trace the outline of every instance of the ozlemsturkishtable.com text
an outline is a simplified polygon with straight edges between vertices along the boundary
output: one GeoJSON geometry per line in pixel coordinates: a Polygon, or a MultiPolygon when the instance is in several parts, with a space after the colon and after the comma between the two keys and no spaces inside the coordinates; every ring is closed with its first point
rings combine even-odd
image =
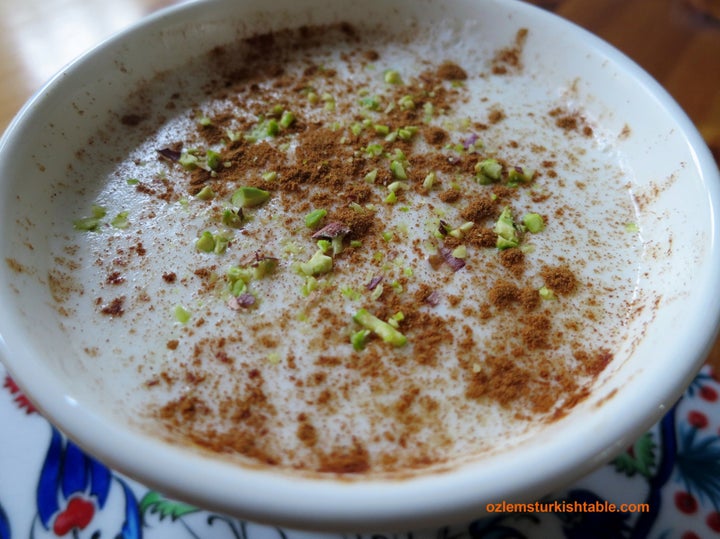
{"type": "Polygon", "coordinates": [[[486,510],[491,513],[586,513],[590,512],[597,513],[603,512],[610,513],[623,513],[650,512],[650,504],[646,503],[625,503],[619,504],[598,500],[590,502],[586,501],[560,501],[543,502],[539,501],[530,503],[512,503],[506,502],[490,503],[486,505],[486,510]]]}

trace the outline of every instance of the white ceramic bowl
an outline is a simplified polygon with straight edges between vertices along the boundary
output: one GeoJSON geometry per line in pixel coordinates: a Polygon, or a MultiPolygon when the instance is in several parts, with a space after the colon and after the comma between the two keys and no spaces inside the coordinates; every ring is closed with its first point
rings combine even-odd
{"type": "Polygon", "coordinates": [[[0,141],[0,354],[10,373],[47,417],[90,452],[109,465],[165,493],[205,507],[254,520],[295,527],[350,530],[410,528],[454,522],[482,514],[487,503],[505,500],[533,500],[605,463],[651,425],[675,402],[703,361],[714,336],[720,312],[719,177],[713,159],[691,122],[662,88],[632,62],[599,39],[557,17],[523,3],[504,0],[411,1],[291,0],[219,0],[190,3],[163,11],[98,46],[60,72],[27,103],[0,141]],[[61,331],[46,278],[54,262],[48,254],[55,223],[67,210],[53,202],[74,155],[145,76],[182,66],[188,57],[253,32],[306,23],[377,20],[399,25],[415,18],[424,21],[447,18],[478,21],[477,39],[491,49],[505,46],[520,26],[531,29],[524,53],[544,75],[537,81],[541,89],[560,92],[574,85],[581,106],[607,132],[622,133],[628,125],[629,135],[617,139],[617,149],[632,177],[631,189],[645,202],[638,208],[645,248],[637,291],[658,300],[628,322],[628,341],[601,377],[593,394],[564,418],[549,426],[528,442],[476,462],[465,463],[449,471],[403,480],[335,481],[244,468],[157,440],[109,417],[83,388],[94,383],[93,372],[78,371],[72,357],[71,335],[61,331]]]}

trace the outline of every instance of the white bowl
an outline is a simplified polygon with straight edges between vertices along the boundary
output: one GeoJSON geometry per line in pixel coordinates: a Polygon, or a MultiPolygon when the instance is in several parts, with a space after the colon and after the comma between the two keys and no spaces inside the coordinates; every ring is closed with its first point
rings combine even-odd
{"type": "Polygon", "coordinates": [[[608,461],[669,410],[698,370],[713,339],[720,314],[720,258],[717,217],[720,181],[713,159],[691,122],[663,89],[631,61],[599,39],[557,17],[526,4],[504,0],[410,1],[406,0],[355,2],[348,0],[219,0],[190,3],[165,10],[98,46],[60,72],[25,105],[0,142],[0,354],[12,376],[48,418],[84,448],[110,466],[161,491],[203,507],[260,522],[319,530],[380,530],[445,524],[481,515],[489,502],[532,500],[566,484],[608,461]],[[479,48],[487,51],[506,46],[521,26],[531,30],[523,53],[540,76],[529,92],[574,92],[572,98],[604,133],[616,133],[615,150],[631,179],[629,187],[641,202],[637,208],[644,247],[636,289],[638,296],[652,299],[626,321],[628,337],[588,398],[566,415],[520,445],[440,472],[392,480],[342,481],[244,467],[145,435],[106,411],[87,386],[109,382],[80,369],[73,356],[72,332],[63,331],[46,278],[55,261],[48,255],[58,222],[77,210],[58,207],[56,201],[76,152],[101,128],[143,79],[182,66],[189,57],[252,33],[303,24],[319,24],[341,20],[398,24],[446,19],[476,23],[479,48]]]}

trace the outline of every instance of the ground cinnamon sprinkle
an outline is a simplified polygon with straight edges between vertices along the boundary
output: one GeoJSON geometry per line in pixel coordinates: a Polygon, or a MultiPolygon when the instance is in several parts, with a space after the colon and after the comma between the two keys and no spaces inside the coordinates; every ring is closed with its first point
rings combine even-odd
{"type": "MultiPolygon", "coordinates": [[[[589,346],[583,337],[594,322],[583,260],[554,256],[540,230],[531,232],[523,217],[534,213],[551,232],[574,214],[556,193],[569,166],[546,140],[526,140],[510,127],[518,112],[470,89],[474,83],[522,74],[527,31],[520,28],[511,44],[490,57],[491,73],[451,58],[435,62],[424,57],[411,69],[386,62],[384,38],[344,25],[265,34],[214,50],[204,61],[213,74],[194,100],[178,94],[165,101],[164,114],[176,114],[184,122],[150,153],[158,166],[131,189],[165,220],[167,207],[179,207],[173,215],[195,231],[188,246],[172,235],[167,242],[183,252],[158,274],[159,293],[118,297],[107,305],[99,298],[93,309],[110,316],[130,315],[141,295],[152,308],[171,310],[176,318],[158,346],[164,355],[147,368],[146,390],[159,399],[147,412],[172,439],[259,466],[273,466],[317,474],[390,474],[442,465],[470,451],[493,450],[473,424],[497,416],[498,429],[527,428],[555,420],[589,395],[587,388],[612,360],[611,348],[589,346]],[[246,192],[264,197],[246,205],[246,192]],[[337,47],[337,57],[324,54],[337,47]]],[[[98,257],[104,284],[119,295],[138,259],[152,259],[157,247],[135,239],[110,263],[98,257]]],[[[545,127],[581,142],[593,133],[582,116],[557,107],[536,117],[545,127]]],[[[126,129],[138,129],[153,121],[145,116],[141,122],[126,121],[126,129]]]]}
{"type": "Polygon", "coordinates": [[[577,284],[577,280],[574,274],[570,268],[566,266],[550,267],[542,267],[541,274],[545,281],[546,285],[555,292],[562,294],[570,294],[575,291],[577,284]]]}

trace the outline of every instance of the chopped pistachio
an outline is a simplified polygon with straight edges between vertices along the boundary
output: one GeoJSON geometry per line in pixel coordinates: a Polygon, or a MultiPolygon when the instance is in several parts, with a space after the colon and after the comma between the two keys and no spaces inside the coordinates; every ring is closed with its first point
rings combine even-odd
{"type": "Polygon", "coordinates": [[[273,171],[267,171],[269,172],[264,172],[261,176],[261,178],[265,181],[271,182],[276,180],[278,176],[277,172],[273,171]]]}
{"type": "Polygon", "coordinates": [[[378,284],[372,291],[371,295],[371,299],[376,300],[382,295],[384,289],[382,284],[378,284]]]}
{"type": "Polygon", "coordinates": [[[508,181],[511,183],[526,183],[532,181],[535,175],[535,171],[526,167],[519,166],[515,166],[510,168],[508,172],[508,181]]]}
{"type": "Polygon", "coordinates": [[[344,235],[340,236],[337,236],[331,239],[331,243],[333,251],[333,254],[336,255],[340,254],[344,249],[343,244],[344,235]]]}
{"type": "Polygon", "coordinates": [[[395,70],[386,70],[384,73],[384,81],[389,84],[402,84],[402,79],[399,72],[395,70]]]}
{"type": "Polygon", "coordinates": [[[221,220],[222,224],[231,228],[241,228],[243,223],[243,215],[241,207],[237,210],[228,208],[229,209],[224,210],[221,220]]]}
{"type": "Polygon", "coordinates": [[[131,179],[127,179],[126,182],[129,185],[138,185],[140,182],[140,180],[136,178],[129,178],[131,179]]]}
{"type": "Polygon", "coordinates": [[[459,239],[463,238],[469,230],[473,229],[474,223],[471,221],[466,222],[456,228],[452,229],[445,223],[441,220],[442,229],[450,236],[459,239]]]}
{"type": "Polygon", "coordinates": [[[321,239],[317,241],[317,245],[320,250],[324,253],[327,253],[332,248],[332,244],[330,240],[326,239],[321,239]]]}
{"type": "Polygon", "coordinates": [[[216,245],[215,239],[213,235],[210,231],[204,231],[198,239],[196,240],[195,245],[198,250],[209,253],[214,251],[216,245]]]}
{"type": "Polygon", "coordinates": [[[215,194],[211,186],[207,185],[206,185],[197,193],[196,198],[202,200],[209,200],[213,198],[214,198],[215,194]]]}
{"type": "Polygon", "coordinates": [[[390,192],[383,201],[387,204],[395,204],[397,201],[397,196],[395,192],[396,191],[390,191],[390,192]]]}
{"type": "Polygon", "coordinates": [[[405,95],[398,101],[398,105],[404,110],[411,110],[415,108],[415,103],[411,95],[405,95]]]}
{"type": "Polygon", "coordinates": [[[179,164],[184,168],[188,170],[193,170],[198,166],[199,162],[199,158],[191,151],[186,151],[188,152],[183,152],[178,160],[179,164]]]}
{"type": "Polygon", "coordinates": [[[402,140],[407,141],[412,139],[419,131],[416,126],[406,126],[398,129],[398,137],[402,140]]]}
{"type": "Polygon", "coordinates": [[[240,280],[248,284],[252,278],[252,273],[249,269],[238,266],[232,266],[227,270],[226,275],[229,281],[234,282],[240,280]]]}
{"type": "Polygon", "coordinates": [[[101,221],[100,219],[91,217],[87,217],[73,221],[73,225],[76,230],[85,231],[96,231],[101,221]]]}
{"type": "Polygon", "coordinates": [[[360,292],[351,287],[342,287],[341,292],[343,296],[351,300],[356,301],[362,298],[362,296],[360,292]]]}
{"type": "Polygon", "coordinates": [[[267,359],[270,364],[276,365],[280,363],[281,361],[281,357],[279,353],[277,352],[272,352],[267,355],[267,359]]]}
{"type": "Polygon", "coordinates": [[[212,125],[212,121],[209,117],[205,116],[201,116],[198,120],[198,124],[201,126],[206,127],[212,125]]]}
{"type": "Polygon", "coordinates": [[[376,134],[384,136],[389,134],[390,132],[390,127],[386,125],[377,124],[373,126],[373,128],[376,134]]]}
{"type": "Polygon", "coordinates": [[[187,323],[191,317],[191,313],[187,310],[181,305],[177,305],[174,310],[174,316],[176,320],[182,324],[187,323]]]}
{"type": "Polygon", "coordinates": [[[382,145],[378,144],[370,144],[364,149],[364,153],[369,157],[377,157],[383,154],[383,149],[382,145]]]}
{"type": "Polygon", "coordinates": [[[219,153],[213,150],[207,150],[206,155],[206,159],[207,165],[211,170],[216,171],[223,165],[221,157],[219,153]]]}
{"type": "Polygon", "coordinates": [[[75,220],[73,223],[75,229],[85,231],[93,231],[97,229],[101,221],[106,215],[107,211],[104,207],[97,205],[93,205],[91,208],[91,216],[75,220]]]}
{"type": "Polygon", "coordinates": [[[522,221],[523,224],[528,231],[532,233],[538,233],[544,230],[545,224],[543,219],[541,215],[536,213],[528,213],[523,216],[522,221]]]}
{"type": "Polygon", "coordinates": [[[483,185],[489,184],[500,180],[502,173],[502,166],[496,159],[490,158],[478,162],[475,167],[476,174],[476,181],[483,185]]]}
{"type": "Polygon", "coordinates": [[[378,335],[385,342],[399,347],[406,344],[407,338],[400,332],[390,324],[381,320],[373,315],[365,309],[359,309],[353,317],[353,320],[362,326],[378,335]]]}
{"type": "Polygon", "coordinates": [[[267,257],[263,259],[258,261],[255,269],[253,277],[256,279],[261,279],[265,277],[274,273],[277,268],[278,264],[278,259],[270,257],[267,257]]]}
{"type": "Polygon", "coordinates": [[[320,97],[324,104],[324,109],[329,112],[335,111],[336,103],[334,98],[330,93],[325,93],[320,97]]]}
{"type": "Polygon", "coordinates": [[[468,254],[467,249],[465,245],[460,245],[453,249],[452,254],[455,258],[463,259],[467,258],[468,254]]]}
{"type": "Polygon", "coordinates": [[[231,130],[232,129],[226,129],[226,134],[228,138],[231,142],[236,142],[240,140],[241,139],[241,135],[239,132],[231,130]]]}
{"type": "Polygon", "coordinates": [[[302,295],[306,297],[312,292],[318,288],[319,284],[316,278],[309,274],[306,278],[301,290],[302,295]]]}
{"type": "Polygon", "coordinates": [[[354,350],[359,351],[364,349],[368,338],[371,333],[370,329],[362,329],[352,334],[350,339],[353,346],[354,350]]]}
{"type": "Polygon", "coordinates": [[[295,115],[291,112],[287,110],[283,112],[279,122],[280,128],[286,129],[290,127],[294,123],[296,119],[295,115]]]}
{"type": "Polygon", "coordinates": [[[393,315],[388,319],[388,323],[398,330],[399,327],[399,323],[405,319],[404,314],[403,312],[399,311],[393,315]]]}
{"type": "Polygon", "coordinates": [[[394,131],[385,136],[384,140],[387,142],[394,142],[398,137],[398,131],[394,131]]]}
{"type": "Polygon", "coordinates": [[[232,295],[236,297],[242,294],[247,292],[248,287],[246,282],[242,280],[237,280],[232,282],[230,287],[230,291],[232,295]]]}
{"type": "Polygon", "coordinates": [[[553,291],[545,286],[543,286],[538,291],[541,298],[545,300],[553,300],[557,299],[557,298],[553,291]]]}
{"type": "Polygon", "coordinates": [[[400,190],[404,190],[409,189],[409,188],[408,184],[404,181],[402,181],[398,180],[389,184],[387,187],[390,192],[396,192],[400,190]]]}
{"type": "Polygon", "coordinates": [[[277,136],[280,132],[280,127],[276,119],[268,119],[266,126],[266,135],[269,137],[273,137],[277,136]]]}
{"type": "Polygon", "coordinates": [[[370,96],[361,98],[360,103],[362,107],[369,110],[376,111],[380,109],[380,102],[378,96],[370,96]]]}
{"type": "Polygon", "coordinates": [[[374,169],[364,176],[364,181],[368,183],[373,183],[376,181],[378,173],[378,169],[374,169]]]}
{"type": "Polygon", "coordinates": [[[129,223],[128,219],[129,213],[128,211],[124,211],[119,213],[111,220],[110,224],[115,228],[124,229],[128,227],[129,223]]]}
{"type": "Polygon", "coordinates": [[[225,252],[231,239],[221,234],[212,236],[215,242],[215,245],[213,251],[216,254],[222,254],[225,252]]]}
{"type": "Polygon", "coordinates": [[[432,172],[428,173],[424,179],[422,186],[424,191],[427,192],[431,191],[434,185],[436,180],[436,176],[435,172],[431,171],[432,172]]]}
{"type": "Polygon", "coordinates": [[[625,230],[626,232],[635,233],[639,232],[639,226],[635,223],[631,222],[625,224],[625,230]]]}
{"type": "Polygon", "coordinates": [[[429,101],[425,102],[423,106],[424,118],[425,123],[429,123],[431,121],[434,114],[434,105],[429,101]]]}
{"type": "Polygon", "coordinates": [[[505,249],[519,246],[519,237],[513,218],[511,209],[507,206],[501,213],[493,229],[493,230],[497,235],[496,247],[500,249],[505,249]]]}
{"type": "Polygon", "coordinates": [[[322,249],[318,249],[308,262],[300,264],[300,271],[307,276],[312,276],[328,272],[332,269],[333,263],[333,259],[323,253],[322,249]]]}
{"type": "Polygon", "coordinates": [[[245,208],[258,206],[267,201],[270,197],[270,192],[254,187],[248,187],[244,186],[236,190],[232,195],[231,200],[234,205],[245,208]]]}
{"type": "Polygon", "coordinates": [[[309,228],[316,228],[327,214],[327,210],[323,209],[316,209],[306,215],[305,220],[305,225],[309,228]]]}
{"type": "Polygon", "coordinates": [[[407,180],[408,178],[404,167],[401,161],[396,159],[391,162],[390,167],[392,173],[395,178],[401,180],[407,180]]]}

